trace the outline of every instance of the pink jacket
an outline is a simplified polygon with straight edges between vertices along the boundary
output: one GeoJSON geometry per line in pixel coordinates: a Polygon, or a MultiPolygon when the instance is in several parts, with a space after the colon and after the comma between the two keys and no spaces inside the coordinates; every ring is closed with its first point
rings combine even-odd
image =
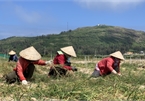
{"type": "MultiPolygon", "coordinates": [[[[113,71],[113,69],[115,69],[114,65],[115,61],[114,61],[113,57],[109,57],[105,58],[98,62],[98,67],[100,70],[100,74],[103,75],[107,74],[108,73],[113,71]]],[[[120,73],[120,62],[117,64],[119,68],[119,72],[117,73],[120,73]]]]}
{"type": "Polygon", "coordinates": [[[14,71],[16,71],[18,75],[20,80],[23,81],[21,80],[26,80],[26,79],[23,74],[24,72],[27,68],[30,63],[41,65],[46,65],[45,62],[46,61],[40,60],[39,60],[35,62],[31,62],[21,57],[20,57],[18,61],[17,60],[16,68],[15,66],[14,71]]]}
{"type": "Polygon", "coordinates": [[[68,70],[72,70],[71,66],[66,66],[65,63],[67,59],[66,58],[64,54],[57,54],[53,61],[54,64],[61,64],[65,66],[62,68],[66,68],[68,70]]]}

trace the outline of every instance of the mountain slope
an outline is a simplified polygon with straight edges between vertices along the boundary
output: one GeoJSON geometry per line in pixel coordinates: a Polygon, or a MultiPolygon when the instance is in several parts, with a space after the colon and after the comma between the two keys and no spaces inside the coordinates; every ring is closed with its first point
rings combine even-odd
{"type": "Polygon", "coordinates": [[[45,35],[34,37],[11,37],[6,39],[0,40],[0,52],[3,53],[8,53],[11,49],[16,51],[17,52],[18,52],[23,49],[32,45],[43,55],[48,55],[53,54],[62,47],[66,46],[73,45],[77,53],[77,54],[82,55],[87,54],[85,55],[102,54],[108,54],[117,50],[119,50],[123,53],[129,51],[137,52],[145,50],[145,32],[141,31],[138,31],[130,29],[123,28],[119,27],[102,25],[102,26],[87,27],[79,28],[78,29],[61,32],[60,34],[55,34],[45,35]]]}

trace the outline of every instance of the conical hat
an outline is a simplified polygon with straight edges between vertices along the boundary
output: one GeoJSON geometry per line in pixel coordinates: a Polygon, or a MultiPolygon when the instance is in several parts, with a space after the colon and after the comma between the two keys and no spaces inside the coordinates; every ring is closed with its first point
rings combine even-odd
{"type": "Polygon", "coordinates": [[[7,54],[12,55],[16,54],[16,52],[12,50],[7,54]]]}
{"type": "Polygon", "coordinates": [[[73,47],[72,46],[69,46],[61,48],[62,51],[67,54],[71,56],[76,57],[76,54],[73,47]]]}
{"type": "Polygon", "coordinates": [[[29,47],[23,50],[19,53],[20,56],[28,60],[36,61],[40,59],[41,57],[41,56],[36,49],[32,46],[30,47],[29,47]]]}
{"type": "Polygon", "coordinates": [[[124,58],[121,52],[119,51],[117,51],[109,55],[117,58],[118,58],[122,60],[124,60],[124,58]]]}

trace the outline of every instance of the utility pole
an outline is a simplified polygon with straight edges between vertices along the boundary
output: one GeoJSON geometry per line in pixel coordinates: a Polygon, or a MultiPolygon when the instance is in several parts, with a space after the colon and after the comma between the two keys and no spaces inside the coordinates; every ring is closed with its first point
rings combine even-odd
{"type": "Polygon", "coordinates": [[[68,21],[67,23],[67,32],[68,30],[68,21]]]}

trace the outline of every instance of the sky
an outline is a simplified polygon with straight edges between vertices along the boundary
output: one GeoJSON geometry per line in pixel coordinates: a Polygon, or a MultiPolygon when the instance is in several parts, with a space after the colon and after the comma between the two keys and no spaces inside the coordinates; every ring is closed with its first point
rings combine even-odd
{"type": "Polygon", "coordinates": [[[25,36],[29,37],[45,35],[52,34],[58,34],[62,32],[63,31],[74,30],[78,28],[85,27],[91,27],[95,26],[99,24],[103,24],[108,25],[115,26],[132,29],[140,31],[145,31],[145,0],[0,0],[0,39],[3,39],[14,36],[25,36]]]}

